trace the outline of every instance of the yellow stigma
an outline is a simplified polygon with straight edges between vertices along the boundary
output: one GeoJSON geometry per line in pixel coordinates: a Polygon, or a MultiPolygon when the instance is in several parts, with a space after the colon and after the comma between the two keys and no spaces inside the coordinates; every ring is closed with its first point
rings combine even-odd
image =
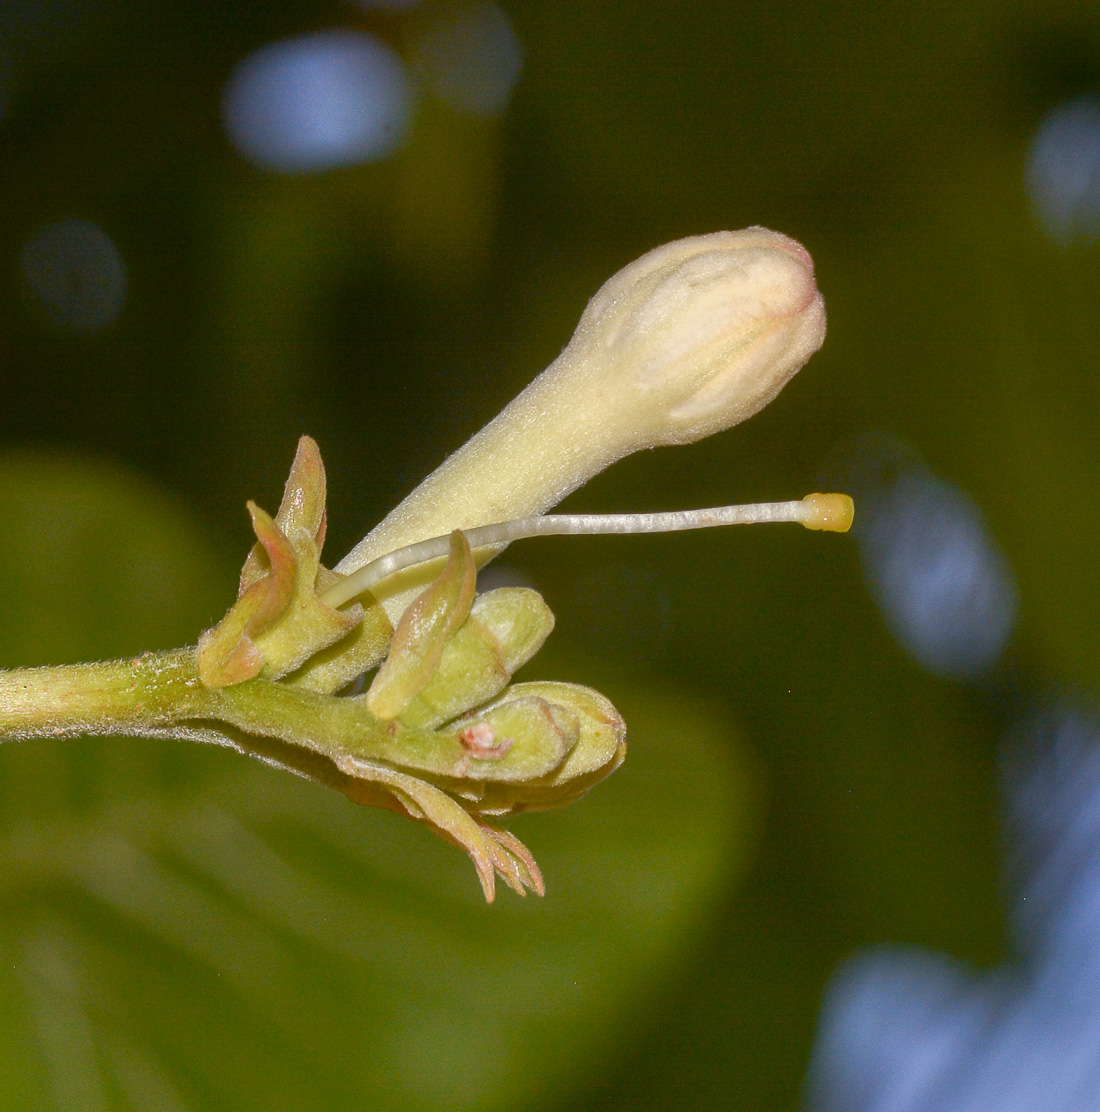
{"type": "Polygon", "coordinates": [[[849,531],[854,519],[854,502],[850,496],[837,493],[815,493],[806,496],[803,501],[809,508],[809,513],[802,523],[807,529],[830,531],[843,533],[849,531]]]}

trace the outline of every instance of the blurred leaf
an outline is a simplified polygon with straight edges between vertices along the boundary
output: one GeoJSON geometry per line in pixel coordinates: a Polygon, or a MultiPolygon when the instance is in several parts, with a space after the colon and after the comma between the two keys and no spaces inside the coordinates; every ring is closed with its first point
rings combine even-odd
{"type": "Polygon", "coordinates": [[[28,666],[124,656],[194,642],[199,632],[231,601],[232,579],[218,582],[222,568],[183,510],[160,491],[109,464],[42,455],[14,454],[0,458],[0,652],[0,667],[28,666]]]}
{"type": "MultiPolygon", "coordinates": [[[[124,739],[24,743],[0,749],[0,1070],[0,1108],[94,1112],[110,1109],[462,1109],[524,1107],[568,1089],[607,1064],[702,929],[717,897],[744,864],[749,803],[744,772],[720,715],[691,698],[626,688],[619,705],[634,727],[627,765],[588,799],[564,813],[530,816],[519,831],[539,855],[550,889],[545,901],[508,899],[486,909],[466,860],[413,824],[351,806],[323,789],[220,751],[124,739]]],[[[33,643],[43,655],[152,635],[160,599],[167,622],[196,617],[214,577],[183,515],[123,475],[102,467],[39,460],[7,464],[0,496],[5,513],[4,568],[18,570],[22,605],[7,612],[5,652],[33,643]],[[54,599],[49,576],[65,576],[78,552],[84,591],[62,582],[54,599]],[[137,590],[144,582],[177,585],[172,596],[137,590]],[[180,561],[185,555],[195,560],[188,580],[180,561]],[[72,617],[84,639],[66,631],[72,617]]]]}

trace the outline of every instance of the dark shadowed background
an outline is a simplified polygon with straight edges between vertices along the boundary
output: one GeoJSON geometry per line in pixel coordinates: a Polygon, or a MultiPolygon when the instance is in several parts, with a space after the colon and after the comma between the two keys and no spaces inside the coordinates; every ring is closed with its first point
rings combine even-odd
{"type": "Polygon", "coordinates": [[[558,618],[554,638],[523,675],[592,683],[627,715],[633,747],[626,767],[570,811],[516,822],[546,872],[547,898],[483,906],[468,862],[423,830],[229,754],[148,741],[34,742],[0,751],[0,1109],[70,1110],[797,1109],[826,984],[842,960],[880,942],[932,948],[982,970],[1014,959],[1006,931],[997,768],[1001,740],[1037,709],[1071,697],[1087,706],[1100,680],[1100,446],[1100,98],[1100,11],[1071,1],[701,4],[654,0],[357,3],[3,0],[0,30],[0,661],[6,667],[123,655],[192,641],[228,607],[249,541],[244,499],[275,509],[299,434],[317,438],[328,466],[330,563],[555,356],[599,283],[649,248],[684,235],[761,223],[799,238],[813,254],[831,320],[825,346],[771,406],[744,426],[703,443],[629,458],[567,500],[573,510],[626,512],[790,498],[837,485],[856,494],[859,528],[848,538],[777,528],[653,537],[554,539],[518,544],[500,559],[501,574],[539,588],[558,618]]]}

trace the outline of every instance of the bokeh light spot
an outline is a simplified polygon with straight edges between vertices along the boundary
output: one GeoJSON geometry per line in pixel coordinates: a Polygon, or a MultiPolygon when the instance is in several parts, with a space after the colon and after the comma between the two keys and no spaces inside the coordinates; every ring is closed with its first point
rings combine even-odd
{"type": "Polygon", "coordinates": [[[1007,755],[1006,781],[1014,896],[1013,915],[1022,952],[1017,962],[984,974],[935,954],[900,948],[879,948],[859,955],[837,974],[826,996],[811,1067],[806,1107],[815,1112],[1092,1112],[1097,1108],[1097,1080],[1100,1070],[1100,732],[1093,720],[1069,707],[1025,724],[1007,755]]]}
{"type": "Polygon", "coordinates": [[[411,108],[410,87],[403,64],[391,48],[368,34],[347,30],[331,30],[266,45],[244,58],[231,77],[224,94],[223,115],[228,136],[243,156],[262,169],[286,173],[309,173],[381,159],[394,152],[406,136],[411,108]]]}
{"type": "Polygon", "coordinates": [[[494,116],[504,111],[522,69],[523,55],[519,40],[505,12],[496,4],[485,2],[451,4],[441,9],[424,27],[415,45],[414,54],[416,68],[433,91],[452,108],[477,116],[494,116]]]}
{"type": "Polygon", "coordinates": [[[910,655],[931,673],[958,680],[976,680],[991,672],[1012,633],[1017,609],[1016,585],[1008,563],[987,532],[980,510],[964,492],[932,474],[902,446],[884,438],[868,441],[858,453],[852,477],[857,510],[854,528],[867,580],[894,635],[910,655]]]}
{"type": "Polygon", "coordinates": [[[1027,186],[1038,220],[1049,237],[1056,242],[1064,244],[1079,240],[1090,240],[1100,235],[1100,96],[1086,96],[1063,103],[1050,112],[1038,126],[1030,150],[1026,175],[1027,186]]]}
{"type": "Polygon", "coordinates": [[[50,323],[60,330],[76,334],[99,333],[115,321],[123,306],[127,286],[125,265],[112,240],[98,225],[84,220],[68,219],[45,226],[28,239],[21,252],[20,267],[26,287],[50,323]]]}

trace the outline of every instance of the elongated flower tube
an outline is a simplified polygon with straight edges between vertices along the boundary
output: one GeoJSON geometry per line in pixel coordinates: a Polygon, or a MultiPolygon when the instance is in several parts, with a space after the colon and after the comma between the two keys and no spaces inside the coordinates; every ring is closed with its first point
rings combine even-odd
{"type": "MultiPolygon", "coordinates": [[[[745,420],[770,401],[823,342],[826,316],[808,251],[787,236],[758,227],[686,238],[652,250],[611,278],[588,303],[574,336],[561,355],[492,421],[441,465],[334,568],[342,575],[402,546],[461,529],[542,513],[615,460],[644,448],[693,442],[745,420]]],[[[379,595],[392,620],[399,617],[415,592],[435,570],[435,565],[392,577],[379,595]]]]}

